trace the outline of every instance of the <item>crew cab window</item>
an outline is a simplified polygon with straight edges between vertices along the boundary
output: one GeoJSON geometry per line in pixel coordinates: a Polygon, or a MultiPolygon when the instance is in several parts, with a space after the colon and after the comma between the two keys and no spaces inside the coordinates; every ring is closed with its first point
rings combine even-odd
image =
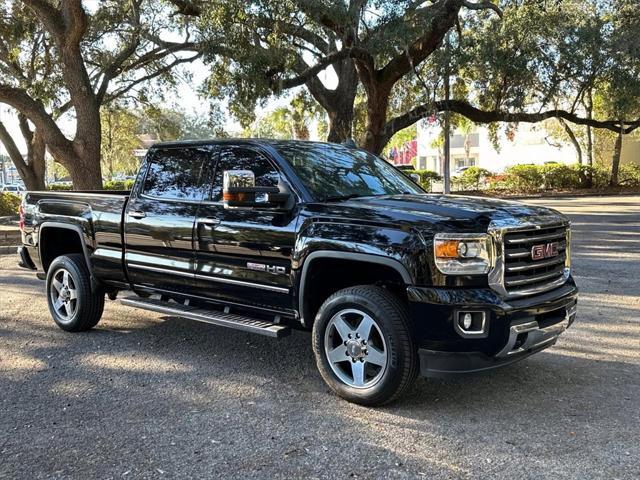
{"type": "Polygon", "coordinates": [[[274,187],[278,185],[279,177],[278,172],[273,165],[264,155],[252,149],[240,147],[223,147],[220,151],[219,161],[217,165],[212,193],[212,201],[219,201],[222,199],[223,177],[224,170],[252,170],[255,176],[255,185],[262,187],[274,187]]]}
{"type": "Polygon", "coordinates": [[[185,200],[202,200],[206,195],[209,187],[202,179],[204,166],[211,157],[210,151],[206,148],[171,148],[156,150],[152,158],[144,183],[142,191],[144,195],[161,198],[185,200]]]}

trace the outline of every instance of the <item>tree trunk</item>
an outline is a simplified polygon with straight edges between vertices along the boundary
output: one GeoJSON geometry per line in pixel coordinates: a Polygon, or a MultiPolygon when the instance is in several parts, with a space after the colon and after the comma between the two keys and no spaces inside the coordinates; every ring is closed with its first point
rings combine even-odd
{"type": "Polygon", "coordinates": [[[14,141],[2,123],[0,123],[0,140],[4,146],[26,187],[29,191],[41,190],[45,190],[45,153],[46,149],[44,141],[38,131],[33,132],[29,129],[25,118],[21,116],[20,121],[21,130],[27,147],[26,161],[23,157],[14,141]]]}
{"type": "MultiPolygon", "coordinates": [[[[589,188],[593,186],[593,173],[592,169],[593,165],[593,152],[594,144],[593,146],[592,128],[589,124],[586,127],[587,151],[586,153],[587,157],[587,164],[590,168],[587,170],[586,177],[586,186],[589,188]]],[[[590,121],[592,118],[593,111],[592,94],[591,89],[588,89],[586,96],[586,109],[587,117],[590,121]]]]}
{"type": "Polygon", "coordinates": [[[582,165],[583,161],[582,149],[576,136],[569,125],[562,119],[559,119],[559,121],[563,127],[576,151],[577,159],[579,165],[582,165]]]}
{"type": "Polygon", "coordinates": [[[329,129],[327,137],[327,142],[338,143],[342,143],[353,136],[352,130],[354,113],[353,110],[353,105],[354,99],[350,104],[348,100],[342,102],[336,109],[326,108],[329,119],[329,129]]]}
{"type": "MultiPolygon", "coordinates": [[[[562,119],[558,119],[570,139],[570,140],[576,151],[577,159],[579,165],[582,166],[583,162],[583,156],[582,149],[578,140],[576,136],[570,126],[562,119]]],[[[580,183],[580,185],[586,188],[589,184],[588,178],[584,171],[580,168],[578,172],[580,183]]]]}
{"type": "Polygon", "coordinates": [[[376,155],[380,154],[389,140],[389,136],[385,128],[386,124],[389,99],[391,87],[386,85],[373,82],[365,87],[367,94],[367,123],[364,137],[361,142],[363,148],[376,155]]]}
{"type": "Polygon", "coordinates": [[[359,81],[355,67],[351,59],[347,59],[333,65],[338,77],[338,85],[335,90],[328,90],[315,76],[305,84],[311,94],[327,113],[329,120],[328,142],[341,143],[353,136],[354,105],[359,81]]]}
{"type": "Polygon", "coordinates": [[[618,186],[619,182],[619,177],[618,179],[620,161],[621,157],[623,136],[624,134],[624,124],[625,123],[621,122],[620,130],[616,139],[612,161],[612,165],[611,176],[609,184],[611,187],[618,186]]]}
{"type": "Polygon", "coordinates": [[[28,148],[27,159],[29,168],[25,178],[23,179],[28,190],[45,190],[45,175],[46,171],[45,164],[45,160],[46,146],[44,140],[37,130],[33,133],[33,136],[30,147],[28,148]]]}
{"type": "Polygon", "coordinates": [[[55,159],[60,163],[69,171],[71,178],[74,190],[102,190],[103,186],[99,159],[99,155],[94,155],[91,151],[85,156],[76,156],[72,158],[68,158],[55,159]]]}

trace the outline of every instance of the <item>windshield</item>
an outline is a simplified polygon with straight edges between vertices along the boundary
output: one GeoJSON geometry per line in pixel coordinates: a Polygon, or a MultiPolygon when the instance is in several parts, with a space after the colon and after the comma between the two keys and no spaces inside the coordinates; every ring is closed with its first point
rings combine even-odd
{"type": "Polygon", "coordinates": [[[339,145],[290,142],[273,145],[276,149],[293,168],[315,198],[322,201],[326,200],[367,196],[407,194],[421,194],[425,192],[407,177],[385,161],[365,151],[352,149],[339,145]]]}

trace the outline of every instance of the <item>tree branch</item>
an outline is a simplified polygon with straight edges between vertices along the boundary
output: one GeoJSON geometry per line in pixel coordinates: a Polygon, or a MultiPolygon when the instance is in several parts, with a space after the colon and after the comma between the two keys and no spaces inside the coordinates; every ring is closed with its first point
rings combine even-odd
{"type": "Polygon", "coordinates": [[[197,2],[186,0],[169,0],[169,2],[176,6],[178,10],[174,13],[187,16],[201,16],[202,12],[201,6],[197,2]]]}
{"type": "Polygon", "coordinates": [[[179,64],[188,63],[193,61],[203,55],[199,52],[191,57],[184,58],[180,58],[149,74],[134,80],[130,84],[115,91],[105,97],[107,103],[123,96],[137,85],[139,84],[157,77],[167,72],[179,64]]]}
{"type": "Polygon", "coordinates": [[[37,130],[41,132],[42,136],[54,157],[67,157],[75,155],[73,148],[73,143],[65,137],[52,117],[45,109],[41,102],[35,100],[23,89],[5,85],[0,85],[0,102],[4,103],[11,106],[27,117],[35,126],[37,130]]]}
{"type": "Polygon", "coordinates": [[[462,5],[466,8],[472,10],[485,10],[489,9],[492,10],[501,18],[503,17],[503,13],[501,9],[497,5],[493,3],[489,0],[483,0],[476,2],[472,2],[465,0],[463,0],[462,5]]]}
{"type": "Polygon", "coordinates": [[[0,140],[4,146],[9,156],[16,167],[20,172],[27,170],[27,165],[14,140],[9,133],[2,122],[0,120],[0,140]]]}
{"type": "MultiPolygon", "coordinates": [[[[370,55],[367,51],[358,47],[350,47],[334,52],[322,58],[314,65],[301,72],[295,77],[283,79],[272,79],[272,88],[277,91],[281,91],[287,89],[302,85],[304,84],[334,63],[350,58],[369,59],[370,55]]],[[[273,72],[274,75],[279,72],[273,72]]]]}
{"type": "Polygon", "coordinates": [[[640,118],[634,121],[604,120],[598,120],[580,117],[573,113],[564,110],[556,109],[536,113],[516,112],[510,112],[502,110],[481,110],[464,101],[456,100],[445,101],[441,100],[421,105],[402,115],[396,117],[387,122],[384,128],[385,137],[389,138],[395,133],[412,125],[419,120],[429,115],[447,110],[462,115],[476,123],[513,122],[535,123],[552,118],[559,118],[580,125],[587,125],[594,128],[606,129],[615,132],[620,132],[621,124],[624,124],[624,133],[628,134],[640,127],[640,118]]]}
{"type": "Polygon", "coordinates": [[[65,44],[71,46],[75,47],[79,45],[86,31],[88,22],[87,20],[87,16],[83,8],[81,0],[64,0],[62,3],[62,16],[65,22],[66,27],[65,44]]]}
{"type": "Polygon", "coordinates": [[[123,64],[126,61],[134,54],[139,44],[139,37],[136,36],[132,42],[126,46],[120,51],[109,65],[104,68],[102,81],[96,93],[96,98],[99,105],[101,105],[103,101],[110,82],[117,74],[119,69],[123,64]]]}
{"type": "Polygon", "coordinates": [[[47,31],[61,44],[65,29],[61,12],[55,8],[48,2],[45,0],[22,0],[35,14],[44,25],[47,31]]]}
{"type": "Polygon", "coordinates": [[[462,4],[462,0],[447,0],[424,8],[424,15],[430,18],[430,23],[424,34],[412,43],[402,52],[389,61],[376,75],[383,84],[392,85],[421,63],[439,47],[445,35],[454,24],[462,4]]]}

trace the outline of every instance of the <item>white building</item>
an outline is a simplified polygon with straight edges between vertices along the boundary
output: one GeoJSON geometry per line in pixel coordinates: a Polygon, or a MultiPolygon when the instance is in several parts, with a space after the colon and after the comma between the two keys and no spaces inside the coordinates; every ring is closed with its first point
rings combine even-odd
{"type": "MultiPolygon", "coordinates": [[[[506,138],[503,127],[498,135],[500,151],[496,151],[490,139],[488,129],[484,126],[478,126],[473,133],[466,135],[456,130],[451,137],[451,173],[464,166],[478,166],[494,172],[500,172],[510,166],[518,164],[543,164],[547,162],[570,164],[577,162],[575,150],[571,144],[563,143],[549,137],[542,124],[533,124],[521,123],[514,133],[513,140],[506,138]]],[[[442,129],[439,125],[431,125],[426,121],[420,121],[417,130],[418,150],[415,168],[435,171],[439,174],[443,174],[444,158],[443,147],[436,144],[442,129]]]]}

